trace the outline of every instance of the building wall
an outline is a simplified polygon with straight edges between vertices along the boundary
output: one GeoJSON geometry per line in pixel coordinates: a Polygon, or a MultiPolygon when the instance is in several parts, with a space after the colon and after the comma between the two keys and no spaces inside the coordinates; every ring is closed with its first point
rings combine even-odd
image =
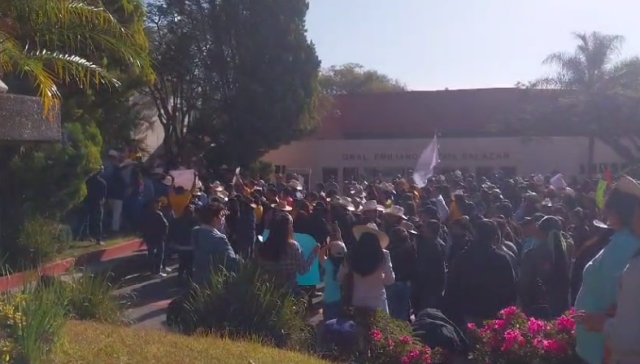
{"type": "MultiPolygon", "coordinates": [[[[588,137],[548,137],[534,138],[505,137],[501,138],[439,138],[440,169],[465,169],[475,173],[480,173],[484,170],[505,168],[520,175],[527,175],[535,173],[547,174],[555,170],[559,171],[568,176],[578,176],[586,172],[588,137]]],[[[385,175],[397,175],[414,168],[420,155],[430,142],[430,139],[408,139],[404,140],[312,140],[295,142],[267,154],[263,159],[288,168],[308,168],[312,170],[310,178],[312,183],[320,182],[331,174],[340,180],[347,178],[352,174],[357,176],[363,175],[367,178],[372,178],[379,172],[385,175]]],[[[608,164],[617,170],[624,161],[613,150],[603,143],[596,141],[594,163],[599,164],[608,164]]]]}

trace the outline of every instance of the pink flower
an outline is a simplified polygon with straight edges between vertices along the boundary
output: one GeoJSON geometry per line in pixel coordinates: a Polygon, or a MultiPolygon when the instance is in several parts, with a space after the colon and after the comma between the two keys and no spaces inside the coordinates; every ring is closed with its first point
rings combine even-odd
{"type": "Polygon", "coordinates": [[[383,334],[378,330],[375,330],[371,331],[371,338],[375,341],[381,341],[383,338],[383,334]]]}
{"type": "Polygon", "coordinates": [[[401,360],[402,364],[409,364],[411,359],[409,359],[409,358],[405,356],[405,358],[404,356],[401,360]]]}
{"type": "Polygon", "coordinates": [[[505,320],[497,320],[493,321],[493,329],[501,331],[507,328],[508,324],[509,323],[505,320]]]}
{"type": "Polygon", "coordinates": [[[432,359],[430,355],[425,355],[423,358],[424,363],[429,364],[433,363],[432,362],[432,359]]]}
{"type": "Polygon", "coordinates": [[[390,349],[394,347],[395,346],[395,342],[391,339],[388,340],[388,345],[390,349]]]}
{"type": "Polygon", "coordinates": [[[525,340],[522,336],[520,332],[516,330],[507,330],[504,335],[504,343],[500,351],[507,351],[511,349],[516,346],[521,346],[525,344],[525,340]]]}
{"type": "Polygon", "coordinates": [[[572,318],[563,316],[558,319],[556,323],[556,326],[559,332],[571,333],[575,331],[576,327],[575,321],[572,318]]]}
{"type": "Polygon", "coordinates": [[[473,323],[469,323],[467,326],[469,330],[474,331],[477,329],[476,325],[473,323]]]}
{"type": "Polygon", "coordinates": [[[545,340],[543,343],[543,348],[545,351],[550,353],[554,355],[562,355],[566,353],[567,351],[567,346],[562,342],[558,340],[545,340]]]}
{"type": "Polygon", "coordinates": [[[412,339],[410,337],[406,336],[405,336],[401,338],[400,341],[405,344],[408,344],[412,342],[412,339]]]}
{"type": "Polygon", "coordinates": [[[545,327],[546,326],[544,322],[540,320],[536,320],[535,318],[530,318],[528,322],[528,326],[527,330],[530,335],[535,336],[539,335],[540,333],[544,331],[545,327]]]}
{"type": "Polygon", "coordinates": [[[500,310],[499,316],[505,320],[509,321],[514,318],[517,313],[518,313],[518,309],[516,307],[512,306],[507,308],[506,308],[501,311],[500,310]]]}

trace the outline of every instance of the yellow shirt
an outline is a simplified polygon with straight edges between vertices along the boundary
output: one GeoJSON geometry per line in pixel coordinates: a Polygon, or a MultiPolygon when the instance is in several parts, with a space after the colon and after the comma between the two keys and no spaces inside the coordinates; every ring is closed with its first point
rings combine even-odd
{"type": "Polygon", "coordinates": [[[175,217],[181,217],[192,198],[192,194],[189,190],[182,194],[177,194],[171,189],[169,193],[169,202],[172,209],[174,213],[175,217]]]}
{"type": "Polygon", "coordinates": [[[257,205],[255,211],[256,218],[256,222],[261,222],[262,220],[263,215],[264,211],[263,210],[263,206],[261,205],[257,205]]]}

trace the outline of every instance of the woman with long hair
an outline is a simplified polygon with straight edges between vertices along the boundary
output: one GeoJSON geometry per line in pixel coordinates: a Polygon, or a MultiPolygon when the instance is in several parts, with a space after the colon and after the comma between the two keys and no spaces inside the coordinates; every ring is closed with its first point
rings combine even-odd
{"type": "MultiPolygon", "coordinates": [[[[634,217],[640,204],[640,186],[636,181],[624,175],[615,185],[605,201],[604,209],[608,225],[614,232],[609,243],[585,268],[583,274],[583,281],[576,300],[575,308],[588,314],[595,313],[604,313],[615,309],[616,298],[618,291],[620,278],[624,270],[635,253],[640,247],[640,239],[633,230],[634,217]]],[[[605,346],[605,337],[602,333],[586,331],[580,324],[577,329],[577,343],[576,350],[580,357],[590,364],[601,364],[604,358],[605,346]]]]}
{"type": "Polygon", "coordinates": [[[311,254],[305,258],[299,244],[294,240],[293,229],[293,219],[289,214],[281,212],[277,212],[272,218],[268,237],[258,251],[258,261],[265,274],[272,278],[275,283],[298,294],[299,290],[297,283],[297,274],[303,275],[309,272],[312,263],[317,256],[321,247],[317,244],[311,254]]]}
{"type": "Polygon", "coordinates": [[[389,244],[389,239],[386,234],[378,230],[372,223],[368,225],[360,225],[353,228],[353,233],[357,240],[350,249],[344,262],[339,269],[337,277],[340,282],[349,286],[351,297],[351,302],[344,302],[353,306],[381,310],[389,314],[385,286],[393,284],[395,279],[389,252],[383,249],[389,244]]]}

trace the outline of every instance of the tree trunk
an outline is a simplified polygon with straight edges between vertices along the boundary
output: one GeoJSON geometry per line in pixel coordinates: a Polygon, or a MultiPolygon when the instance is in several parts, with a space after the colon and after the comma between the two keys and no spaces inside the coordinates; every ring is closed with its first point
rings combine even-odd
{"type": "Polygon", "coordinates": [[[14,145],[2,145],[0,148],[0,242],[0,250],[3,255],[8,253],[15,244],[22,221],[22,193],[16,185],[15,176],[12,175],[11,162],[20,152],[20,146],[14,145]]]}

